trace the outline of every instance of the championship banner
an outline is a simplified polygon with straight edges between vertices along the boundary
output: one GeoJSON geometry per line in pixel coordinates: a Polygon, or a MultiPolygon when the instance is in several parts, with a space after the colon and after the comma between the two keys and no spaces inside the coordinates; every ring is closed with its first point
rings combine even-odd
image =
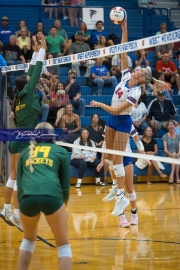
{"type": "MultiPolygon", "coordinates": [[[[51,66],[64,64],[69,63],[71,63],[75,61],[84,61],[90,59],[112,55],[116,54],[125,53],[142,49],[145,49],[156,46],[166,44],[180,41],[180,30],[176,30],[174,31],[169,32],[159,35],[157,35],[133,41],[104,48],[98,49],[93,50],[76,54],[72,55],[65,56],[57,58],[45,60],[43,64],[45,66],[51,66]]],[[[2,72],[6,72],[22,70],[26,70],[29,68],[29,64],[27,62],[26,64],[22,64],[3,67],[2,68],[2,72]]]]}
{"type": "Polygon", "coordinates": [[[104,22],[104,10],[103,8],[99,8],[93,7],[95,8],[83,8],[82,11],[83,22],[85,22],[87,26],[87,29],[96,29],[96,22],[100,20],[104,22]]]}

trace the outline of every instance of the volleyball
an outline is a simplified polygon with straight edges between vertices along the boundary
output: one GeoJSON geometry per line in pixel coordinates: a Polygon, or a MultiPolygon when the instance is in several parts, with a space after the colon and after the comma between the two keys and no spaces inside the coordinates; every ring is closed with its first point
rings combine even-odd
{"type": "Polygon", "coordinates": [[[115,7],[111,9],[110,14],[110,18],[112,22],[112,23],[116,24],[120,24],[126,20],[127,19],[127,15],[126,10],[121,7],[115,7]]]}

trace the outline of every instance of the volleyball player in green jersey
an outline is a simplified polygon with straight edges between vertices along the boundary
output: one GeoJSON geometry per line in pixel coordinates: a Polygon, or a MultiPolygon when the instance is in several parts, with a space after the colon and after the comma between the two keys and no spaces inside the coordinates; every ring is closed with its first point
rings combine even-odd
{"type": "MultiPolygon", "coordinates": [[[[38,81],[41,73],[45,54],[46,42],[43,35],[41,38],[41,44],[39,49],[36,41],[35,43],[36,45],[27,75],[18,76],[15,81],[16,86],[18,91],[15,101],[16,104],[15,109],[15,113],[17,124],[17,129],[26,128],[33,128],[37,125],[39,112],[40,112],[40,106],[38,96],[35,90],[38,81]]],[[[17,198],[17,185],[16,181],[17,175],[17,163],[19,155],[23,149],[29,145],[29,142],[21,142],[13,141],[9,143],[10,161],[10,176],[6,184],[4,196],[4,209],[1,211],[0,216],[7,224],[11,225],[16,224],[14,225],[20,226],[19,212],[17,198]],[[14,213],[12,216],[11,203],[11,199],[13,193],[14,205],[14,213]]]]}
{"type": "MultiPolygon", "coordinates": [[[[72,254],[68,239],[68,232],[67,215],[65,207],[69,199],[70,179],[70,160],[68,152],[62,147],[55,144],[52,137],[45,140],[43,135],[43,141],[35,143],[31,142],[30,146],[23,150],[19,156],[17,172],[18,200],[19,201],[20,217],[24,234],[24,238],[20,246],[18,264],[18,270],[24,270],[28,269],[35,246],[39,219],[40,219],[40,212],[43,212],[48,223],[54,235],[58,253],[58,265],[61,270],[71,270],[71,260],[72,254]]],[[[48,123],[44,122],[37,125],[36,129],[41,130],[43,134],[54,133],[54,128],[48,123]]]]}

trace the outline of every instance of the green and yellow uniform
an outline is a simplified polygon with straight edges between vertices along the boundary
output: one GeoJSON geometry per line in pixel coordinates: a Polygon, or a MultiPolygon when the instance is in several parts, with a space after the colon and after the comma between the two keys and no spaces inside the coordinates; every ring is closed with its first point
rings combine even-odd
{"type": "MultiPolygon", "coordinates": [[[[37,60],[36,65],[31,65],[29,69],[27,74],[30,78],[30,79],[27,85],[26,84],[24,88],[18,95],[17,100],[17,104],[15,108],[15,112],[17,124],[16,127],[19,128],[33,128],[37,125],[38,121],[38,116],[40,112],[40,107],[38,94],[36,93],[35,89],[41,74],[42,68],[43,63],[37,60]]],[[[20,153],[23,149],[29,145],[29,142],[22,142],[13,141],[8,144],[9,152],[13,154],[18,153],[20,153]]]]}
{"type": "Polygon", "coordinates": [[[55,144],[51,143],[38,143],[35,147],[33,158],[33,166],[34,170],[32,174],[29,166],[29,149],[28,147],[21,152],[18,162],[17,176],[18,194],[18,198],[20,211],[24,214],[28,216],[35,216],[41,211],[47,214],[51,214],[56,211],[62,206],[65,201],[66,204],[69,198],[70,180],[70,161],[68,152],[63,148],[55,144]],[[41,203],[45,205],[45,209],[41,208],[41,203]],[[30,205],[32,207],[27,207],[30,205]]]}

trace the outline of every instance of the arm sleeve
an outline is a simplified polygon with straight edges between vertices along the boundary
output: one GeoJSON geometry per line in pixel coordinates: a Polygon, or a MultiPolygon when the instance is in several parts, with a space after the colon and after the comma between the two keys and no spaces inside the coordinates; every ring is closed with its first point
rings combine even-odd
{"type": "Polygon", "coordinates": [[[43,49],[41,48],[38,55],[36,65],[35,64],[34,69],[33,71],[29,82],[27,86],[28,92],[29,93],[34,93],[35,88],[40,77],[40,75],[42,71],[43,61],[44,61],[45,49],[43,49]]]}
{"type": "Polygon", "coordinates": [[[62,160],[59,170],[59,177],[61,184],[63,192],[64,202],[66,206],[69,199],[70,182],[70,161],[68,152],[66,153],[65,153],[62,159],[62,160]]]}

